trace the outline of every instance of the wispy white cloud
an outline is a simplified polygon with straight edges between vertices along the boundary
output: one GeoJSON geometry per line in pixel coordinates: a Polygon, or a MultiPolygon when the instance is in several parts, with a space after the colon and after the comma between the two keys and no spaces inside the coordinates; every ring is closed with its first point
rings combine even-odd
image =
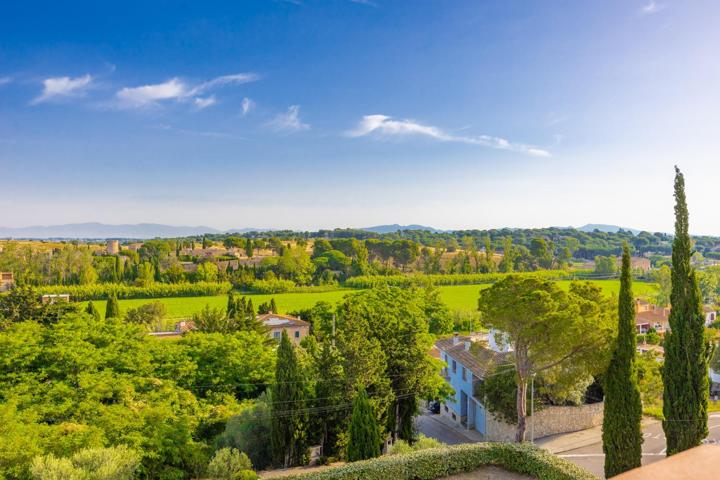
{"type": "Polygon", "coordinates": [[[236,85],[257,81],[260,77],[251,73],[240,73],[238,74],[226,75],[195,85],[190,84],[178,77],[172,78],[162,83],[145,85],[136,87],[124,87],[117,92],[116,96],[120,103],[119,107],[130,108],[141,108],[156,105],[164,101],[183,101],[193,98],[194,105],[204,108],[216,103],[217,99],[213,96],[202,98],[198,96],[213,89],[228,85],[236,85]]]}
{"type": "Polygon", "coordinates": [[[193,101],[195,106],[200,110],[204,109],[217,103],[216,96],[212,95],[208,97],[196,97],[193,101]]]}
{"type": "Polygon", "coordinates": [[[241,111],[243,116],[247,115],[254,107],[255,106],[255,102],[251,99],[247,97],[246,97],[242,99],[241,107],[241,111]]]}
{"type": "Polygon", "coordinates": [[[53,77],[43,80],[43,90],[41,94],[30,102],[34,105],[56,98],[63,97],[80,96],[90,87],[93,79],[91,75],[88,74],[75,78],[65,76],[61,77],[53,77]]]}
{"type": "Polygon", "coordinates": [[[656,13],[661,10],[667,7],[667,5],[658,3],[654,0],[650,0],[649,2],[641,7],[640,12],[643,15],[648,15],[656,13]]]}
{"type": "Polygon", "coordinates": [[[272,128],[279,131],[298,131],[310,129],[310,125],[302,122],[300,118],[300,105],[291,105],[285,113],[279,114],[266,124],[272,128]]]}
{"type": "Polygon", "coordinates": [[[387,136],[404,136],[417,135],[429,137],[439,141],[464,143],[483,146],[496,149],[514,151],[540,157],[550,157],[550,152],[530,145],[511,142],[503,138],[486,135],[473,136],[455,135],[446,132],[436,127],[422,124],[411,120],[395,120],[385,115],[365,115],[354,130],[346,132],[347,137],[360,137],[372,134],[377,134],[387,136]]]}
{"type": "Polygon", "coordinates": [[[11,83],[13,79],[12,78],[8,76],[3,76],[5,77],[0,77],[0,86],[2,86],[11,83]]]}
{"type": "Polygon", "coordinates": [[[155,127],[165,131],[178,133],[179,134],[196,136],[221,139],[244,140],[246,139],[241,136],[226,132],[210,131],[202,131],[177,128],[166,124],[162,124],[155,127]]]}

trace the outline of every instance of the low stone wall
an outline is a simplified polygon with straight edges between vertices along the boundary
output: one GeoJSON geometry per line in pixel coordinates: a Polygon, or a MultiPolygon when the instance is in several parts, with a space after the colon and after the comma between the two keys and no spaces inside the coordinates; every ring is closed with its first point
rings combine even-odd
{"type": "MultiPolygon", "coordinates": [[[[534,417],[528,417],[527,424],[526,438],[529,438],[532,423],[534,422],[534,438],[536,439],[551,435],[574,432],[602,425],[604,402],[592,404],[577,406],[553,406],[547,407],[535,413],[534,417]]],[[[516,425],[508,424],[501,420],[495,418],[493,414],[488,414],[486,420],[486,430],[485,437],[490,441],[515,441],[516,425]]]]}

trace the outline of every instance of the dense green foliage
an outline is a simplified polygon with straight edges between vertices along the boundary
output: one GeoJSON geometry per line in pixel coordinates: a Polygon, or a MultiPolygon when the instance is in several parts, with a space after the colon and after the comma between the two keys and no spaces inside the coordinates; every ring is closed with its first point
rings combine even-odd
{"type": "Polygon", "coordinates": [[[368,400],[367,395],[364,389],[360,389],[354,400],[352,416],[351,417],[348,435],[347,459],[351,462],[373,458],[380,455],[382,441],[375,414],[368,400]]]}
{"type": "Polygon", "coordinates": [[[663,427],[667,440],[667,453],[671,455],[698,445],[708,435],[707,420],[707,413],[709,389],[708,378],[708,363],[704,333],[704,317],[702,307],[702,299],[695,272],[691,265],[692,242],[688,233],[689,217],[686,200],[684,177],[676,166],[675,189],[675,235],[672,254],[672,292],[670,297],[672,308],[669,319],[670,329],[665,338],[665,362],[663,370],[664,390],[663,412],[664,416],[663,427]]]}
{"type": "Polygon", "coordinates": [[[605,398],[603,426],[603,450],[605,454],[605,476],[609,478],[641,465],[642,453],[642,433],[641,429],[642,409],[640,394],[637,383],[637,373],[635,365],[636,349],[635,308],[630,267],[630,248],[626,245],[622,256],[621,283],[618,312],[618,333],[609,367],[606,373],[604,386],[605,398]]]}
{"type": "Polygon", "coordinates": [[[146,334],[143,327],[112,319],[99,321],[88,314],[68,313],[51,321],[37,316],[15,320],[0,332],[0,478],[29,479],[33,457],[52,454],[60,458],[69,457],[83,449],[125,445],[141,454],[140,478],[185,478],[202,473],[211,454],[214,436],[223,431],[227,418],[241,410],[236,399],[256,397],[272,378],[274,354],[265,337],[253,332],[241,332],[229,335],[192,333],[175,342],[154,339],[146,334]]]}
{"type": "Polygon", "coordinates": [[[105,319],[116,318],[120,318],[120,310],[117,298],[115,294],[110,294],[107,299],[105,311],[105,319]]]}
{"type": "Polygon", "coordinates": [[[287,480],[433,480],[451,475],[474,471],[485,466],[498,466],[510,471],[528,475],[534,478],[546,480],[596,480],[595,476],[575,465],[548,452],[526,444],[500,443],[474,443],[419,451],[404,455],[391,455],[369,460],[351,463],[343,466],[316,472],[282,477],[287,480]]]}
{"type": "MultiPolygon", "coordinates": [[[[358,288],[371,288],[383,285],[403,287],[434,285],[438,286],[449,285],[490,284],[507,277],[506,274],[497,273],[493,274],[449,274],[409,275],[365,276],[360,276],[349,279],[345,282],[345,287],[358,288]]],[[[515,275],[547,278],[549,280],[557,280],[570,277],[569,272],[559,271],[542,271],[520,274],[516,273],[515,275]]]]}
{"type": "Polygon", "coordinates": [[[262,394],[253,405],[243,409],[238,415],[234,416],[228,420],[225,430],[217,440],[217,444],[221,447],[227,447],[234,448],[248,455],[254,467],[258,469],[264,469],[272,465],[271,430],[271,411],[266,394],[262,394]]]}
{"type": "Polygon", "coordinates": [[[229,283],[200,282],[196,283],[184,283],[170,284],[156,283],[146,287],[133,286],[109,283],[105,284],[58,286],[43,286],[38,288],[39,293],[50,294],[68,293],[74,301],[106,299],[111,294],[115,294],[118,299],[141,298],[153,298],[172,297],[218,295],[226,293],[232,288],[229,283]]]}

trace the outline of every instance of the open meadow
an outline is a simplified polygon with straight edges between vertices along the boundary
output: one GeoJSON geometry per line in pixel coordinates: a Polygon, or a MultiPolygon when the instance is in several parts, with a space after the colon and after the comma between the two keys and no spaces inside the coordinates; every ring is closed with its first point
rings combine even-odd
{"type": "MultiPolygon", "coordinates": [[[[339,289],[334,291],[324,292],[267,294],[245,294],[252,300],[255,307],[274,298],[281,314],[296,310],[312,307],[316,302],[322,301],[337,303],[346,295],[360,290],[350,289],[339,289]]],[[[156,300],[165,304],[169,318],[176,319],[188,318],[194,313],[209,305],[210,307],[225,308],[227,300],[225,295],[217,296],[181,297],[160,298],[156,300]]],[[[471,285],[440,286],[441,297],[451,310],[476,310],[479,291],[488,288],[491,284],[471,285]]],[[[636,282],[634,286],[634,294],[639,297],[645,297],[653,295],[656,291],[656,284],[636,282]]],[[[619,280],[596,280],[590,282],[602,287],[603,291],[611,295],[617,295],[619,288],[619,280]]],[[[129,299],[118,301],[122,312],[152,301],[152,299],[129,299]]],[[[104,316],[105,303],[95,301],[96,305],[104,316]]],[[[561,287],[567,289],[571,281],[558,281],[561,287]]]]}

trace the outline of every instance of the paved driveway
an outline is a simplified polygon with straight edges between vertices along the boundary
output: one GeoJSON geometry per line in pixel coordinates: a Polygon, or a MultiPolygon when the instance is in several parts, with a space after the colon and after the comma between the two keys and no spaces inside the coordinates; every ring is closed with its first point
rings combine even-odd
{"type": "MultiPolygon", "coordinates": [[[[598,437],[596,442],[582,447],[557,453],[557,455],[579,465],[595,474],[600,478],[604,478],[604,455],[602,451],[601,437],[598,437]]],[[[644,443],[642,448],[643,456],[642,461],[643,465],[658,461],[666,457],[666,442],[661,422],[656,421],[644,425],[643,430],[644,443]]],[[[708,425],[709,434],[703,443],[720,444],[720,414],[714,413],[709,415],[708,425]]]]}

